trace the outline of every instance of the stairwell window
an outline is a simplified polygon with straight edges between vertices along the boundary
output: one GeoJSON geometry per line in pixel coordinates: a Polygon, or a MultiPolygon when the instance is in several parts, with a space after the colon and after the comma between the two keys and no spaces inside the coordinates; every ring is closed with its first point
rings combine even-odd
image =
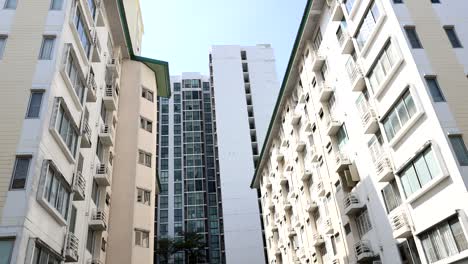
{"type": "Polygon", "coordinates": [[[433,149],[430,147],[425,150],[412,159],[410,163],[399,173],[398,172],[404,192],[407,198],[414,193],[422,188],[432,180],[441,176],[442,176],[442,171],[440,167],[439,162],[436,157],[433,149]]]}
{"type": "Polygon", "coordinates": [[[449,135],[449,139],[453,149],[455,153],[455,155],[461,167],[462,166],[468,166],[468,151],[467,149],[464,141],[462,135],[449,135]]]}
{"type": "Polygon", "coordinates": [[[29,167],[31,160],[32,156],[17,156],[15,161],[11,183],[10,190],[18,190],[25,189],[26,183],[27,178],[28,178],[29,167]]]}
{"type": "Polygon", "coordinates": [[[27,111],[26,118],[39,118],[40,111],[42,100],[44,93],[44,91],[32,91],[31,94],[27,111]]]}
{"type": "Polygon", "coordinates": [[[364,15],[364,19],[363,19],[358,27],[357,32],[356,38],[358,45],[359,48],[362,49],[371,35],[375,27],[377,22],[381,15],[380,11],[375,1],[369,6],[369,7],[364,15]]]}
{"type": "Polygon", "coordinates": [[[16,9],[17,7],[17,0],[6,0],[4,5],[4,9],[16,9]]]}
{"type": "Polygon", "coordinates": [[[444,26],[444,29],[451,44],[453,48],[463,48],[463,47],[459,39],[455,30],[454,26],[444,26]]]}
{"type": "Polygon", "coordinates": [[[383,188],[381,192],[383,197],[384,202],[387,210],[387,213],[389,213],[399,206],[401,203],[401,199],[396,180],[394,179],[393,179],[383,188]]]}
{"type": "Polygon", "coordinates": [[[148,132],[152,133],[152,126],[153,122],[148,120],[148,119],[141,117],[140,118],[140,128],[141,128],[147,131],[148,132]]]}
{"type": "Polygon", "coordinates": [[[136,229],[135,230],[135,245],[138,246],[146,248],[149,248],[149,232],[147,231],[136,229]]]}
{"type": "Polygon", "coordinates": [[[141,203],[145,205],[151,205],[151,192],[147,190],[139,188],[137,188],[137,202],[141,203]]]}
{"type": "Polygon", "coordinates": [[[89,30],[87,28],[84,18],[80,9],[78,8],[75,15],[74,22],[77,31],[83,48],[85,52],[87,57],[89,57],[91,49],[91,40],[89,35],[88,34],[89,30]]]}
{"type": "Polygon", "coordinates": [[[54,36],[44,36],[43,38],[41,47],[39,55],[39,60],[51,60],[52,58],[53,50],[56,37],[54,36]]]}
{"type": "Polygon", "coordinates": [[[368,210],[366,209],[358,215],[356,216],[355,221],[359,236],[361,238],[366,234],[372,229],[372,225],[368,214],[368,210]]]}
{"type": "Polygon", "coordinates": [[[144,165],[148,167],[151,167],[152,165],[152,161],[151,163],[152,157],[153,156],[149,153],[145,152],[141,150],[139,152],[139,160],[138,158],[139,164],[140,164],[144,165]]]}
{"type": "Polygon", "coordinates": [[[385,130],[388,141],[391,141],[397,134],[408,122],[417,112],[417,109],[414,101],[409,91],[406,91],[403,95],[394,105],[382,122],[385,130]]]}
{"type": "Polygon", "coordinates": [[[412,48],[415,49],[421,49],[423,48],[419,38],[417,34],[416,29],[414,26],[405,26],[404,29],[406,33],[408,39],[412,48]]]}
{"type": "Polygon", "coordinates": [[[0,35],[0,61],[3,57],[4,50],[6,45],[7,37],[6,35],[0,35]]]}
{"type": "Polygon", "coordinates": [[[430,229],[419,235],[426,257],[430,264],[457,254],[468,249],[468,245],[464,231],[457,216],[440,223],[430,229]]]}
{"type": "Polygon", "coordinates": [[[434,102],[444,102],[446,101],[440,87],[438,82],[436,76],[425,76],[426,83],[429,89],[431,95],[434,102]]]}
{"type": "Polygon", "coordinates": [[[55,121],[55,129],[74,158],[76,152],[78,136],[79,136],[79,131],[67,109],[64,106],[63,99],[59,98],[57,105],[57,115],[55,121]]]}

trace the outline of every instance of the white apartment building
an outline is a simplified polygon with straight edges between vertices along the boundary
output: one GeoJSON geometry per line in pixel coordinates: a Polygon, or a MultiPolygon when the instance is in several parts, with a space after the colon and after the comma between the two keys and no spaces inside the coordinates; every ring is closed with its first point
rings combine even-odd
{"type": "Polygon", "coordinates": [[[355,0],[341,1],[309,0],[307,5],[290,60],[252,185],[260,190],[269,263],[382,263],[386,264],[411,263],[468,263],[467,173],[468,155],[464,141],[468,132],[466,100],[468,96],[468,53],[463,47],[468,45],[467,18],[468,2],[436,0],[355,0]]]}
{"type": "Polygon", "coordinates": [[[257,193],[248,187],[259,155],[259,146],[264,140],[270,119],[273,111],[273,107],[279,88],[276,71],[274,52],[270,45],[264,44],[255,46],[221,45],[213,46],[210,55],[210,75],[214,89],[216,106],[216,124],[219,154],[219,161],[223,207],[224,233],[227,263],[265,263],[265,258],[262,221],[259,217],[259,203],[257,193]]]}
{"type": "Polygon", "coordinates": [[[143,30],[140,8],[137,1],[117,0],[102,1],[86,0],[19,1],[13,0],[0,0],[0,8],[0,137],[0,263],[37,264],[51,264],[67,262],[92,264],[105,263],[153,263],[153,249],[155,197],[158,191],[155,166],[156,146],[156,96],[170,96],[168,68],[167,63],[138,56],[143,30]]]}

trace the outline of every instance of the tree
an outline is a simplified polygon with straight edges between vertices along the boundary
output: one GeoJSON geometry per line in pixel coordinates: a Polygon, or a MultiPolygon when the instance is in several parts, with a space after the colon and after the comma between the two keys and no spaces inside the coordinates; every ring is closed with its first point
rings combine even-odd
{"type": "Polygon", "coordinates": [[[183,239],[174,242],[174,247],[178,253],[180,251],[184,251],[189,264],[194,264],[202,262],[205,262],[205,249],[206,245],[204,235],[199,234],[194,232],[186,232],[182,233],[183,239]]]}
{"type": "Polygon", "coordinates": [[[168,263],[169,260],[172,255],[177,252],[176,248],[175,247],[175,243],[173,238],[162,238],[157,240],[156,250],[156,254],[160,257],[161,261],[164,261],[164,263],[168,263]]]}

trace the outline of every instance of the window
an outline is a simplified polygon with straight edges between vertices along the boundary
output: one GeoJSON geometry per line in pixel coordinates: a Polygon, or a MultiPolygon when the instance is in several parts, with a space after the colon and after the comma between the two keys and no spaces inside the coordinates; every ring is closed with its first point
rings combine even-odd
{"type": "Polygon", "coordinates": [[[42,91],[32,91],[31,94],[29,102],[29,104],[26,117],[29,118],[38,118],[39,116],[41,105],[42,99],[44,92],[42,91]]]}
{"type": "Polygon", "coordinates": [[[314,50],[319,50],[320,46],[322,42],[322,37],[321,30],[322,29],[318,28],[316,35],[314,38],[313,42],[313,46],[314,50]]]}
{"type": "Polygon", "coordinates": [[[403,2],[403,0],[394,0],[392,1],[396,4],[402,4],[403,2]]]}
{"type": "Polygon", "coordinates": [[[31,156],[17,156],[15,161],[12,178],[10,190],[24,189],[25,187],[28,173],[30,161],[31,161],[31,156]]]}
{"type": "Polygon", "coordinates": [[[55,36],[44,36],[42,42],[39,55],[39,60],[50,60],[52,59],[53,49],[54,48],[55,36]]]}
{"type": "Polygon", "coordinates": [[[181,89],[181,83],[179,82],[177,82],[173,84],[174,93],[175,92],[179,92],[181,89]]]}
{"type": "Polygon", "coordinates": [[[365,209],[361,214],[357,215],[355,220],[359,236],[361,238],[368,232],[372,229],[372,224],[371,224],[367,209],[365,209]]]}
{"type": "Polygon", "coordinates": [[[429,263],[433,263],[459,253],[467,249],[468,249],[468,244],[458,217],[454,217],[437,225],[419,236],[427,259],[428,259],[429,263]]]}
{"type": "Polygon", "coordinates": [[[337,133],[337,141],[338,147],[340,151],[343,151],[348,141],[348,137],[345,125],[344,123],[340,128],[337,133]]]}
{"type": "Polygon", "coordinates": [[[87,239],[86,248],[88,252],[92,253],[94,252],[95,238],[95,231],[91,230],[93,229],[88,229],[87,239]]]}
{"type": "Polygon", "coordinates": [[[379,89],[380,85],[387,79],[391,71],[394,67],[398,59],[398,57],[396,53],[392,42],[389,42],[384,48],[381,53],[377,58],[369,72],[368,77],[371,89],[375,92],[379,89]]]}
{"type": "Polygon", "coordinates": [[[414,26],[408,26],[404,27],[406,34],[412,48],[415,49],[421,49],[423,48],[414,26]]]}
{"type": "Polygon", "coordinates": [[[434,76],[426,76],[425,79],[431,95],[435,103],[436,102],[444,102],[446,101],[444,97],[440,87],[438,83],[437,78],[434,76]]]}
{"type": "Polygon", "coordinates": [[[408,121],[416,114],[417,110],[413,99],[409,91],[406,91],[403,95],[396,103],[383,120],[382,122],[385,130],[388,141],[392,140],[395,136],[408,121]]]}
{"type": "Polygon", "coordinates": [[[17,0],[6,0],[5,3],[4,8],[7,9],[16,9],[17,5],[17,0]]]}
{"type": "Polygon", "coordinates": [[[467,166],[468,164],[468,152],[464,141],[462,135],[450,135],[449,138],[451,144],[456,156],[460,166],[467,166]]]}
{"type": "Polygon", "coordinates": [[[75,15],[74,22],[77,31],[83,48],[86,54],[86,57],[90,55],[91,46],[91,42],[90,38],[88,34],[88,30],[85,25],[84,19],[80,9],[78,8],[75,15]]]}
{"type": "Polygon", "coordinates": [[[456,33],[454,26],[444,26],[444,29],[448,37],[450,42],[451,42],[453,48],[462,48],[462,45],[456,33]]]}
{"type": "Polygon", "coordinates": [[[10,262],[11,257],[14,245],[15,239],[13,238],[0,238],[0,256],[1,256],[0,260],[0,264],[9,264],[10,262]]]}
{"type": "Polygon", "coordinates": [[[4,50],[6,45],[7,38],[8,37],[4,35],[0,35],[0,59],[4,58],[3,57],[4,50]]]}
{"type": "Polygon", "coordinates": [[[75,206],[73,204],[72,207],[70,219],[69,231],[73,233],[75,233],[76,225],[77,210],[75,206]]]}
{"type": "Polygon", "coordinates": [[[151,133],[152,131],[152,126],[153,122],[146,119],[142,117],[140,117],[140,127],[145,130],[151,133]]]}
{"type": "Polygon", "coordinates": [[[98,184],[93,179],[92,190],[91,196],[92,200],[97,207],[99,206],[99,202],[100,192],[98,184]]]}
{"type": "Polygon", "coordinates": [[[345,3],[345,4],[348,14],[350,13],[354,5],[355,0],[346,0],[345,3]]]}
{"type": "Polygon", "coordinates": [[[389,213],[396,208],[401,204],[401,199],[396,180],[394,179],[389,182],[389,184],[384,187],[381,192],[382,192],[383,199],[387,210],[387,213],[389,213]]]}
{"type": "Polygon", "coordinates": [[[92,15],[93,20],[94,19],[96,14],[96,5],[94,1],[95,0],[87,0],[88,6],[92,15]]]}
{"type": "Polygon", "coordinates": [[[356,38],[358,45],[359,48],[362,49],[366,43],[373,31],[375,27],[377,21],[380,17],[381,15],[376,3],[377,2],[373,2],[370,6],[369,8],[364,15],[364,19],[363,19],[358,27],[357,32],[356,38]]]}
{"type": "Polygon", "coordinates": [[[50,9],[53,10],[61,10],[62,8],[63,0],[51,0],[51,2],[50,9]]]}
{"type": "Polygon", "coordinates": [[[56,253],[49,250],[49,247],[44,246],[40,243],[36,242],[35,245],[32,264],[57,264],[61,263],[61,259],[59,255],[56,253]]]}
{"type": "Polygon", "coordinates": [[[152,160],[151,162],[152,156],[150,153],[146,153],[146,152],[140,150],[139,153],[139,163],[148,167],[151,167],[152,165],[152,160]]]}
{"type": "Polygon", "coordinates": [[[143,189],[137,188],[137,202],[147,205],[151,205],[151,192],[143,189]]]}
{"type": "Polygon", "coordinates": [[[429,182],[433,179],[441,176],[442,172],[433,150],[431,147],[430,147],[415,157],[402,171],[399,175],[406,197],[408,197],[415,192],[420,189],[429,182]]]}
{"type": "Polygon", "coordinates": [[[44,184],[43,197],[49,204],[52,207],[57,210],[64,219],[66,219],[68,211],[69,199],[71,191],[69,186],[66,182],[63,177],[60,173],[50,161],[48,161],[44,184]]]}
{"type": "Polygon", "coordinates": [[[440,4],[440,0],[431,0],[431,3],[436,4],[440,4]]]}
{"type": "Polygon", "coordinates": [[[72,49],[70,45],[69,48],[67,55],[65,69],[67,75],[75,93],[79,100],[81,104],[83,104],[85,87],[86,86],[86,82],[84,77],[82,73],[74,52],[73,53],[72,49]]]}
{"type": "Polygon", "coordinates": [[[55,123],[55,128],[58,133],[67,147],[70,151],[73,156],[75,155],[77,143],[78,135],[78,130],[71,117],[65,109],[62,104],[63,100],[58,104],[57,117],[55,123]]]}
{"type": "Polygon", "coordinates": [[[135,245],[146,248],[149,248],[149,232],[147,231],[139,230],[135,229],[135,245]]]}
{"type": "Polygon", "coordinates": [[[148,100],[148,101],[153,102],[154,100],[154,95],[153,91],[151,91],[145,88],[142,88],[142,97],[148,100]]]}

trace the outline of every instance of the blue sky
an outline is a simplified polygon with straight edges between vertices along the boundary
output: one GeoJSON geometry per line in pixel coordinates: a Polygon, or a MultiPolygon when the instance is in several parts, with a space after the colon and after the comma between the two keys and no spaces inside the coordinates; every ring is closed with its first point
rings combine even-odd
{"type": "Polygon", "coordinates": [[[208,73],[208,54],[211,45],[233,44],[246,45],[251,45],[267,43],[272,44],[275,51],[279,81],[282,79],[287,65],[294,40],[301,20],[306,0],[141,0],[145,30],[142,47],[142,55],[169,62],[171,75],[176,75],[186,71],[208,73]]]}

